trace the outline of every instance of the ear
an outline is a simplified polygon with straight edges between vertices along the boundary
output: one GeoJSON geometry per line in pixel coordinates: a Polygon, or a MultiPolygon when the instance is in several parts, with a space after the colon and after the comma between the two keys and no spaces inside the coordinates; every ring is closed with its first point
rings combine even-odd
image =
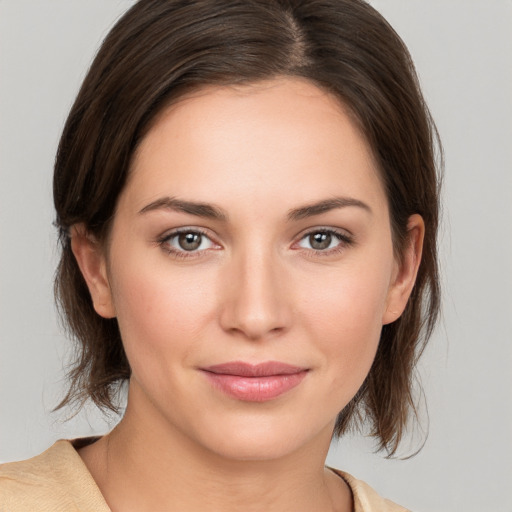
{"type": "Polygon", "coordinates": [[[391,323],[399,318],[404,310],[415,283],[418,270],[421,260],[425,228],[424,221],[420,215],[414,214],[408,219],[406,244],[401,261],[395,262],[395,268],[388,292],[386,307],[382,321],[383,325],[391,323]]]}
{"type": "Polygon", "coordinates": [[[103,248],[99,242],[88,232],[83,224],[78,224],[71,227],[71,248],[79,267],[88,287],[95,311],[101,316],[105,318],[114,318],[116,315],[113,303],[110,285],[108,280],[106,259],[103,248]]]}

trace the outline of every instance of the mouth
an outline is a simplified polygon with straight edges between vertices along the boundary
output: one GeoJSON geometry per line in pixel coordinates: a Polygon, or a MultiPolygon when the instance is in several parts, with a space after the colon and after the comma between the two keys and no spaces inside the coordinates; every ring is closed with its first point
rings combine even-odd
{"type": "Polygon", "coordinates": [[[263,402],[275,399],[299,385],[308,373],[308,369],[274,361],[266,362],[255,365],[238,361],[234,361],[200,369],[214,388],[235,399],[251,402],[263,402]]]}

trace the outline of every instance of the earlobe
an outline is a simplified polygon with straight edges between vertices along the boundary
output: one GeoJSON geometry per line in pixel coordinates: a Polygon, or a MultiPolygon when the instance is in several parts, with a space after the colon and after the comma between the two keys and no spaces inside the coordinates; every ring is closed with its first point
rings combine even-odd
{"type": "Polygon", "coordinates": [[[106,260],[102,246],[93,236],[88,233],[82,224],[78,224],[71,227],[71,247],[81,272],[85,280],[89,290],[95,311],[101,316],[105,318],[112,318],[116,316],[108,277],[106,260]]]}
{"type": "Polygon", "coordinates": [[[421,259],[425,229],[424,221],[420,215],[415,214],[409,217],[407,229],[408,237],[401,261],[396,264],[397,267],[392,280],[388,293],[386,307],[382,321],[383,325],[391,323],[399,318],[405,308],[415,283],[421,259]]]}

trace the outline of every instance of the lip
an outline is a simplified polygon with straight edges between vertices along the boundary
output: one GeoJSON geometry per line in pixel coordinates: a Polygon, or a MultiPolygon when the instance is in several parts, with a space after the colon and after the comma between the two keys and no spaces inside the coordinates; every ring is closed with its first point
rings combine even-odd
{"type": "Polygon", "coordinates": [[[271,361],[257,364],[252,364],[239,361],[234,361],[200,369],[212,385],[227,395],[238,400],[253,402],[263,402],[275,399],[299,385],[306,376],[309,369],[275,361],[271,361]]]}

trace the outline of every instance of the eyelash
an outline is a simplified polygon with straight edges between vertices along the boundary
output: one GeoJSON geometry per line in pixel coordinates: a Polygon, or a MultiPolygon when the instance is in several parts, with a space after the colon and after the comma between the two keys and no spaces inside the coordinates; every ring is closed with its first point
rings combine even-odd
{"type": "Polygon", "coordinates": [[[167,254],[177,259],[182,259],[198,257],[198,255],[209,249],[204,249],[200,251],[192,251],[178,250],[169,245],[170,242],[181,234],[190,234],[199,235],[208,239],[212,244],[217,245],[211,238],[206,231],[199,228],[185,228],[174,229],[171,233],[167,233],[158,239],[157,242],[167,254]]]}
{"type": "Polygon", "coordinates": [[[318,227],[308,231],[301,236],[298,242],[293,243],[295,247],[304,240],[313,235],[320,234],[329,235],[338,240],[339,243],[334,247],[322,250],[318,249],[313,249],[298,247],[305,250],[314,257],[325,257],[337,254],[349,247],[354,245],[355,242],[353,236],[348,234],[346,231],[337,230],[333,228],[326,228],[318,227]]]}
{"type": "MultiPolygon", "coordinates": [[[[302,234],[298,241],[294,243],[292,247],[296,250],[302,249],[315,256],[324,257],[333,255],[339,253],[348,247],[354,245],[354,240],[352,236],[343,231],[339,231],[332,228],[316,228],[302,234]],[[315,234],[322,234],[329,235],[338,240],[339,242],[335,247],[323,250],[310,248],[296,247],[302,241],[315,234]]],[[[178,250],[169,245],[170,241],[182,234],[190,234],[199,235],[208,239],[212,244],[217,245],[211,238],[206,231],[199,228],[185,228],[174,229],[171,233],[167,233],[158,239],[157,242],[165,252],[177,259],[196,258],[210,249],[194,250],[195,251],[178,250]]]]}

